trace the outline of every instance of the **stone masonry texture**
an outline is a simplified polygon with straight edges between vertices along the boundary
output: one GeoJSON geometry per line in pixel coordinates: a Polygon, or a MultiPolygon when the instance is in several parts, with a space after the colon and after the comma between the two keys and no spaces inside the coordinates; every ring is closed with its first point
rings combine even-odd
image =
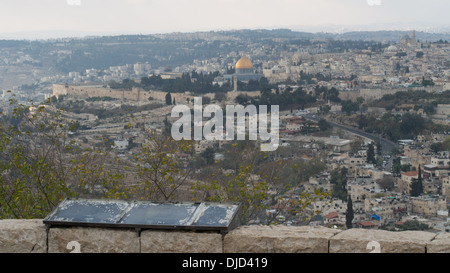
{"type": "Polygon", "coordinates": [[[47,250],[47,239],[46,228],[42,221],[43,220],[0,220],[0,253],[45,253],[47,250]]]}
{"type": "Polygon", "coordinates": [[[434,233],[423,231],[409,231],[393,232],[381,230],[359,229],[340,230],[321,227],[299,227],[275,225],[271,226],[241,226],[224,235],[211,232],[144,230],[138,232],[134,229],[81,227],[46,227],[40,219],[33,220],[0,220],[0,253],[67,253],[77,251],[83,253],[374,253],[450,253],[450,233],[434,233]]]}
{"type": "Polygon", "coordinates": [[[98,228],[86,227],[71,227],[67,228],[50,228],[48,235],[48,253],[68,253],[74,250],[73,248],[68,248],[68,244],[72,242],[79,244],[79,251],[82,253],[140,253],[140,247],[139,238],[136,231],[130,230],[98,228]]]}
{"type": "Polygon", "coordinates": [[[183,232],[174,231],[170,232],[164,231],[159,231],[145,230],[141,232],[141,252],[144,253],[222,253],[222,235],[218,233],[205,233],[183,232]]]}
{"type": "Polygon", "coordinates": [[[340,232],[339,230],[317,227],[259,226],[243,226],[234,230],[225,237],[224,242],[224,252],[229,253],[317,253],[328,253],[328,242],[331,237],[340,232]]]}

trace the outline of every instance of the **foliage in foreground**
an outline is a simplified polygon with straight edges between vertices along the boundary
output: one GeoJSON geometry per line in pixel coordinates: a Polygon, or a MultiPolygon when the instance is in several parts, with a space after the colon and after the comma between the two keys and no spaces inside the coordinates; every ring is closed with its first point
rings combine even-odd
{"type": "Polygon", "coordinates": [[[71,136],[77,124],[65,116],[66,111],[56,108],[49,100],[46,104],[25,106],[12,99],[10,104],[14,109],[11,116],[2,115],[0,122],[0,219],[11,218],[22,219],[43,218],[65,198],[81,198],[134,199],[154,201],[172,201],[187,200],[226,202],[240,202],[242,209],[243,223],[248,223],[258,218],[268,224],[285,222],[292,218],[308,221],[321,212],[310,208],[314,202],[328,198],[328,194],[320,191],[310,194],[293,190],[299,183],[325,167],[319,160],[308,163],[275,160],[266,153],[261,153],[247,142],[233,143],[227,157],[234,160],[228,167],[218,165],[214,167],[201,169],[202,176],[193,171],[198,169],[189,161],[183,159],[183,154],[195,155],[192,141],[175,141],[168,136],[151,134],[139,152],[130,160],[124,160],[111,152],[111,145],[106,138],[100,139],[105,145],[95,145],[95,150],[84,148],[82,141],[78,142],[71,136]],[[191,193],[187,196],[182,196],[187,192],[191,193]]]}

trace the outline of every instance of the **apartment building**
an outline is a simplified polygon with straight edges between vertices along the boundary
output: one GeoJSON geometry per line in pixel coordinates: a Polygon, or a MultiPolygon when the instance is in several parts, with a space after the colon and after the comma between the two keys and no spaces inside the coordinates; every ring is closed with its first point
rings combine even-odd
{"type": "Polygon", "coordinates": [[[441,196],[422,196],[418,197],[411,197],[412,212],[422,215],[427,218],[434,217],[443,212],[448,211],[445,197],[441,196]]]}

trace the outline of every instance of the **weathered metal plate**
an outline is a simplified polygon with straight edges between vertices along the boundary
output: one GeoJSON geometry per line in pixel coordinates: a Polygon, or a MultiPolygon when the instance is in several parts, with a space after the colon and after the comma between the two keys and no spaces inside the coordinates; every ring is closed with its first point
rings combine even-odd
{"type": "Polygon", "coordinates": [[[61,203],[51,215],[48,220],[60,222],[70,222],[93,223],[115,223],[120,220],[121,214],[129,205],[129,203],[122,201],[109,202],[102,200],[73,200],[67,199],[61,203]]]}
{"type": "Polygon", "coordinates": [[[182,204],[160,203],[135,203],[130,210],[126,213],[124,217],[119,223],[126,224],[153,225],[160,225],[183,226],[187,225],[193,214],[199,206],[198,204],[182,204]]]}
{"type": "Polygon", "coordinates": [[[67,199],[62,202],[44,219],[44,223],[48,226],[77,226],[108,227],[126,228],[147,229],[183,229],[228,231],[239,225],[239,215],[240,204],[234,203],[195,203],[183,202],[179,203],[113,200],[67,199]]]}

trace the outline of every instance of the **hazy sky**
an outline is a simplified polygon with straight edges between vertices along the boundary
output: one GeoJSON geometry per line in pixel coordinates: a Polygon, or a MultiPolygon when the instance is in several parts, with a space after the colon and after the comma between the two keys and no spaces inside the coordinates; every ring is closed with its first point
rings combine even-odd
{"type": "Polygon", "coordinates": [[[244,28],[264,28],[302,26],[335,25],[353,26],[358,25],[375,26],[379,24],[401,23],[405,25],[419,22],[424,25],[441,26],[450,26],[450,0],[445,0],[1,0],[0,11],[0,34],[15,32],[56,31],[66,30],[99,33],[149,33],[182,32],[210,30],[224,30],[244,28]]]}

